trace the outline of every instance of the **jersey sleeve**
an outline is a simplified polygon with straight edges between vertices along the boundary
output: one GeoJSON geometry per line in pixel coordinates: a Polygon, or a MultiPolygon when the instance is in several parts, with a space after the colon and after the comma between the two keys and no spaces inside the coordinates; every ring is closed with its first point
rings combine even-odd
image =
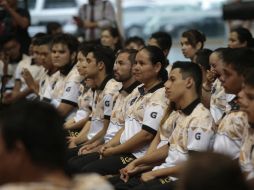
{"type": "Polygon", "coordinates": [[[104,114],[104,118],[109,120],[112,112],[113,106],[113,96],[109,94],[105,95],[103,98],[104,114]]]}
{"type": "Polygon", "coordinates": [[[204,118],[194,118],[191,122],[189,127],[187,131],[188,135],[187,144],[187,149],[193,151],[204,151],[209,149],[211,144],[211,141],[214,136],[214,129],[213,131],[214,124],[212,118],[213,117],[206,117],[204,118]]]}
{"type": "Polygon", "coordinates": [[[61,102],[64,103],[69,104],[75,106],[77,106],[78,99],[79,95],[79,91],[80,83],[74,82],[70,82],[66,83],[63,94],[61,98],[61,102]]]}
{"type": "Polygon", "coordinates": [[[144,117],[143,121],[142,128],[143,129],[153,134],[156,134],[160,124],[162,118],[164,114],[164,110],[162,106],[160,105],[150,105],[145,108],[144,117]]]}

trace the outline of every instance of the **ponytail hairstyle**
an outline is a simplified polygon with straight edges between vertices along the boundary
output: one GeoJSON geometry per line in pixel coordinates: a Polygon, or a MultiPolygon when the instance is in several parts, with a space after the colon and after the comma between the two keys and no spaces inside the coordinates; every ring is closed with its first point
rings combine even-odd
{"type": "Polygon", "coordinates": [[[196,47],[196,46],[200,41],[201,45],[201,49],[203,49],[205,41],[206,41],[206,39],[205,35],[201,32],[195,29],[191,29],[189,30],[188,30],[184,32],[183,31],[182,37],[187,38],[187,39],[189,43],[192,47],[196,47]]]}

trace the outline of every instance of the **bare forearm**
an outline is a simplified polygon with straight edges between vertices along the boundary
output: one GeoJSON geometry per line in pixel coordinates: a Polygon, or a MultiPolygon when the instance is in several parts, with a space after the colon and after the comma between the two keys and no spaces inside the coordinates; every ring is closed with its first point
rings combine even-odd
{"type": "Polygon", "coordinates": [[[168,154],[168,145],[165,145],[163,146],[158,149],[157,149],[151,153],[144,156],[140,158],[135,161],[135,165],[147,165],[160,163],[164,161],[165,161],[166,158],[168,154]]]}
{"type": "Polygon", "coordinates": [[[153,152],[157,149],[157,147],[160,142],[160,132],[157,132],[156,136],[155,137],[149,147],[147,151],[146,150],[146,154],[149,154],[153,152]]]}
{"type": "Polygon", "coordinates": [[[75,144],[80,144],[84,142],[87,142],[88,141],[87,136],[88,133],[90,128],[90,123],[92,122],[88,121],[82,129],[78,135],[75,139],[75,144]]]}
{"type": "Polygon", "coordinates": [[[130,153],[135,151],[142,147],[146,144],[150,142],[153,138],[153,135],[148,132],[142,130],[139,132],[127,141],[126,142],[115,147],[114,150],[115,154],[124,153],[129,152],[130,153]]]}
{"type": "Polygon", "coordinates": [[[107,141],[107,145],[111,146],[112,147],[116,146],[120,144],[120,138],[122,133],[124,129],[124,127],[120,129],[112,139],[108,142],[107,141]]]}
{"type": "Polygon", "coordinates": [[[83,127],[85,125],[89,118],[87,117],[88,118],[81,119],[81,120],[77,122],[72,125],[68,126],[66,129],[70,130],[79,129],[83,127]]]}
{"type": "Polygon", "coordinates": [[[159,177],[166,176],[170,176],[175,177],[179,176],[180,172],[182,171],[183,165],[181,164],[178,165],[173,167],[166,168],[155,170],[153,172],[157,178],[159,177]]]}

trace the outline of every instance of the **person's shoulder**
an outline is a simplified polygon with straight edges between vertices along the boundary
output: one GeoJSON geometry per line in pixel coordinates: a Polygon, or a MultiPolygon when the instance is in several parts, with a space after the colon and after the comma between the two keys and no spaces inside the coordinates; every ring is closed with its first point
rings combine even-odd
{"type": "Polygon", "coordinates": [[[208,118],[212,119],[212,116],[209,109],[208,109],[201,103],[199,103],[193,111],[192,115],[194,115],[200,118],[202,117],[204,118],[208,118]]]}

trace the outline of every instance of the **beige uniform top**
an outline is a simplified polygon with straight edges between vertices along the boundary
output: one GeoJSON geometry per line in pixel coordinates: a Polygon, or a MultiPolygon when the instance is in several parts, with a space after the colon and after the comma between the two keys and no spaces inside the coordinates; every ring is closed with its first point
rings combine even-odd
{"type": "Polygon", "coordinates": [[[220,125],[219,124],[225,112],[228,107],[231,107],[227,104],[236,96],[231,94],[226,94],[224,89],[219,79],[216,79],[212,87],[212,93],[210,101],[210,111],[214,119],[216,125],[220,125]]]}
{"type": "Polygon", "coordinates": [[[161,169],[164,168],[173,167],[187,160],[189,151],[206,151],[211,148],[211,144],[215,131],[215,126],[211,115],[208,109],[205,108],[203,104],[199,103],[199,100],[195,100],[188,106],[185,109],[177,111],[174,115],[175,119],[175,123],[170,123],[174,125],[174,129],[169,139],[169,146],[168,155],[164,163],[159,166],[154,167],[153,170],[161,169]]]}
{"type": "Polygon", "coordinates": [[[121,89],[118,94],[116,98],[116,100],[114,104],[110,119],[110,123],[107,130],[106,134],[104,137],[104,141],[107,142],[113,138],[118,131],[119,130],[123,127],[124,127],[126,110],[127,110],[127,103],[131,97],[129,94],[136,88],[139,83],[137,82],[135,82],[126,89],[121,89]]]}
{"type": "Polygon", "coordinates": [[[246,128],[247,130],[248,122],[247,114],[239,110],[240,108],[238,104],[234,102],[234,100],[230,102],[231,108],[231,110],[225,114],[225,115],[221,121],[216,133],[215,138],[213,149],[216,152],[228,155],[235,159],[239,157],[240,148],[242,145],[244,139],[244,135],[246,128]]]}
{"type": "Polygon", "coordinates": [[[106,77],[102,83],[101,86],[96,89],[96,93],[94,96],[92,107],[91,122],[90,130],[89,131],[87,137],[89,139],[93,138],[99,131],[103,129],[104,125],[104,119],[106,119],[110,120],[111,115],[113,107],[113,103],[115,100],[118,94],[120,89],[122,88],[122,84],[116,81],[110,77],[106,77]]]}

